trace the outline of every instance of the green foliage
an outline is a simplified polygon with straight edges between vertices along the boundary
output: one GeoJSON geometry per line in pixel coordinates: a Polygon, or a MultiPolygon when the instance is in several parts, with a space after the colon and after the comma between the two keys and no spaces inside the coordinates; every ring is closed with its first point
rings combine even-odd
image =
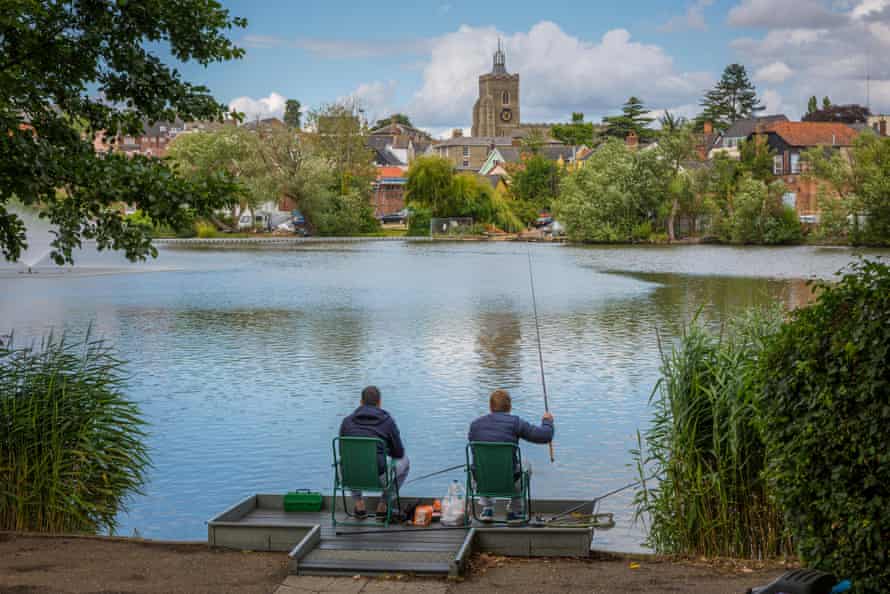
{"type": "Polygon", "coordinates": [[[705,121],[710,121],[716,130],[724,130],[737,120],[749,118],[763,109],[758,100],[755,87],[748,77],[745,67],[739,64],[731,64],[726,67],[720,80],[711,91],[707,92],[700,104],[703,108],[703,112],[696,118],[699,128],[705,121]]]}
{"type": "Polygon", "coordinates": [[[748,174],[755,179],[769,184],[773,177],[773,158],[775,154],[766,142],[756,139],[742,141],[739,146],[739,151],[740,157],[738,162],[740,175],[748,174]]]}
{"type": "Polygon", "coordinates": [[[18,260],[25,245],[24,223],[5,207],[14,196],[26,205],[41,205],[41,214],[57,227],[58,235],[52,242],[54,262],[72,262],[72,252],[85,239],[95,239],[101,248],[120,249],[132,260],[157,255],[142,228],[125,225],[122,213],[112,206],[120,201],[138,207],[159,224],[181,225],[183,205],[204,215],[227,204],[235,187],[222,175],[192,184],[180,178],[162,161],[142,157],[130,159],[116,153],[103,158],[95,153],[91,140],[102,130],[109,136],[142,134],[144,120],[210,120],[220,118],[228,109],[213,99],[206,88],[183,81],[178,69],[167,65],[155,54],[170,54],[177,63],[209,64],[241,57],[244,53],[225,36],[229,29],[247,26],[243,19],[231,17],[217,0],[154,0],[150,2],[121,2],[18,0],[5,4],[0,19],[0,131],[0,225],[0,246],[6,259],[18,260]]]}
{"type": "Polygon", "coordinates": [[[132,214],[126,216],[125,221],[128,226],[134,226],[139,227],[142,232],[150,235],[154,228],[154,222],[139,209],[132,214]]]}
{"type": "Polygon", "coordinates": [[[649,110],[638,97],[631,96],[622,107],[622,115],[616,116],[604,117],[603,121],[607,126],[604,133],[606,136],[623,140],[633,131],[641,141],[651,139],[654,133],[649,127],[654,118],[648,116],[649,110]]]}
{"type": "Polygon", "coordinates": [[[212,238],[217,236],[217,230],[215,225],[206,221],[201,220],[195,222],[195,233],[198,238],[212,238]]]}
{"type": "Polygon", "coordinates": [[[561,177],[561,172],[557,164],[539,155],[533,155],[525,159],[520,167],[511,168],[512,181],[510,191],[514,199],[524,203],[530,203],[535,205],[536,209],[531,218],[525,221],[530,223],[542,209],[549,209],[554,199],[559,193],[559,185],[561,177]]]}
{"type": "Polygon", "coordinates": [[[850,236],[854,244],[885,246],[890,245],[890,139],[867,133],[857,136],[850,157],[838,151],[810,150],[804,155],[804,159],[810,166],[810,175],[819,180],[843,200],[853,214],[854,224],[850,236]]]}
{"type": "Polygon", "coordinates": [[[807,114],[810,114],[818,110],[818,101],[816,95],[809,97],[807,109],[807,114]]]}
{"type": "Polygon", "coordinates": [[[408,236],[430,236],[430,225],[432,217],[431,209],[425,207],[412,205],[411,212],[408,223],[408,236]]]}
{"type": "Polygon", "coordinates": [[[453,177],[452,165],[447,159],[434,155],[418,157],[409,168],[406,189],[406,199],[412,204],[429,209],[432,216],[458,216],[447,213],[453,177]]]}
{"type": "Polygon", "coordinates": [[[346,195],[331,195],[319,202],[318,206],[309,207],[312,214],[312,224],[319,235],[326,236],[348,236],[358,234],[374,233],[379,230],[379,222],[373,217],[373,209],[365,196],[354,192],[346,195]]]}
{"type": "Polygon", "coordinates": [[[610,140],[594,153],[584,167],[566,176],[562,181],[560,197],[554,202],[554,213],[557,219],[564,224],[569,238],[578,241],[605,242],[620,242],[634,239],[634,231],[643,223],[652,219],[665,199],[669,177],[665,162],[653,151],[631,152],[621,140],[610,140]]]}
{"type": "Polygon", "coordinates": [[[413,125],[408,115],[401,113],[397,113],[389,118],[379,119],[372,128],[372,130],[377,130],[391,124],[396,123],[406,126],[413,127],[413,125]]]}
{"type": "Polygon", "coordinates": [[[762,477],[768,458],[765,445],[757,427],[756,402],[759,362],[764,346],[778,330],[782,319],[780,309],[754,311],[736,320],[722,333],[711,332],[694,319],[677,346],[662,355],[661,377],[650,400],[655,412],[651,427],[638,439],[640,447],[633,452],[641,479],[657,476],[656,481],[645,480],[636,494],[637,516],[651,521],[648,542],[659,553],[762,559],[791,553],[788,539],[784,538],[781,516],[772,499],[773,494],[762,477]]]}
{"type": "Polygon", "coordinates": [[[850,216],[852,212],[850,200],[833,196],[820,187],[817,198],[821,215],[819,223],[815,230],[815,235],[818,239],[838,243],[845,243],[849,241],[849,236],[851,231],[850,216]]]}
{"type": "Polygon", "coordinates": [[[784,192],[784,185],[778,182],[768,186],[763,182],[746,175],[740,181],[734,201],[734,208],[729,217],[729,237],[724,237],[733,243],[750,244],[787,244],[799,242],[802,238],[802,230],[796,213],[793,208],[784,206],[781,202],[781,197],[784,192]]]}
{"type": "Polygon", "coordinates": [[[589,122],[584,122],[584,113],[577,112],[572,114],[572,120],[570,123],[553,125],[551,129],[551,136],[569,146],[580,146],[584,145],[589,147],[593,145],[595,131],[594,124],[589,122]]]}
{"type": "Polygon", "coordinates": [[[890,403],[890,331],[890,268],[883,263],[862,261],[836,285],[823,285],[816,304],[797,310],[761,358],[762,388],[758,403],[774,496],[784,512],[785,520],[807,565],[852,579],[855,593],[886,593],[890,587],[890,561],[887,544],[890,539],[890,403]]]}
{"type": "Polygon", "coordinates": [[[300,130],[301,126],[302,113],[301,112],[301,104],[298,100],[292,99],[288,99],[285,105],[284,122],[289,127],[296,130],[300,130]]]}
{"type": "Polygon", "coordinates": [[[87,338],[77,342],[49,335],[36,347],[15,348],[11,343],[0,345],[0,530],[11,530],[62,533],[114,530],[117,515],[127,497],[140,491],[148,461],[143,430],[144,424],[137,406],[124,396],[123,364],[105,343],[87,338]]]}

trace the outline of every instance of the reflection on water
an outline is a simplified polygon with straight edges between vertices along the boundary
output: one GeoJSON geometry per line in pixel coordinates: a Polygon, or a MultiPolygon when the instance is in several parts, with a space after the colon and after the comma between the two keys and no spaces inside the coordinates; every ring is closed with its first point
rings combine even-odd
{"type": "MultiPolygon", "coordinates": [[[[504,386],[513,392],[516,412],[536,421],[542,412],[534,323],[528,286],[526,247],[507,244],[399,244],[383,243],[255,249],[162,249],[159,261],[137,267],[114,264],[121,274],[83,275],[75,268],[60,276],[0,274],[0,335],[14,329],[21,342],[52,328],[78,333],[92,323],[94,332],[112,340],[129,363],[129,390],[151,422],[149,441],[154,463],[145,495],[135,498],[121,520],[121,532],[164,538],[203,538],[205,520],[247,494],[301,488],[330,489],[330,442],[341,420],[356,404],[361,387],[371,382],[381,387],[384,405],[397,418],[417,476],[462,462],[468,422],[486,411],[489,390],[504,386]]],[[[523,451],[534,467],[533,492],[538,497],[592,497],[633,480],[627,452],[648,420],[647,402],[659,372],[657,332],[670,341],[693,315],[718,325],[743,307],[779,300],[790,308],[807,303],[813,295],[804,278],[827,278],[854,258],[852,251],[807,248],[757,249],[719,248],[576,248],[537,245],[533,249],[545,366],[557,428],[555,464],[550,464],[544,447],[528,446],[523,451]]],[[[630,491],[603,504],[620,522],[615,530],[596,535],[599,547],[634,550],[642,537],[630,524],[630,491]]],[[[444,495],[451,475],[409,485],[408,492],[444,495]]],[[[107,256],[83,255],[85,271],[109,266],[107,256]]]]}

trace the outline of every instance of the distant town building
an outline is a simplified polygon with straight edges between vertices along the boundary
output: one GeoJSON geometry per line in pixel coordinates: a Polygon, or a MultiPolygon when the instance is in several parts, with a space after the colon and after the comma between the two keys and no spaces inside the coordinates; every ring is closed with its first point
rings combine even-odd
{"type": "Polygon", "coordinates": [[[867,124],[877,135],[884,137],[890,135],[890,119],[890,115],[874,115],[868,117],[867,124]]]}
{"type": "Polygon", "coordinates": [[[166,156],[169,145],[179,135],[206,129],[210,125],[205,122],[186,122],[178,119],[172,122],[160,121],[153,123],[145,122],[142,133],[138,135],[121,134],[116,137],[107,137],[104,131],[99,133],[94,137],[93,144],[95,152],[106,153],[111,151],[120,152],[129,155],[140,155],[156,157],[160,158],[166,156]]]}
{"type": "Polygon", "coordinates": [[[377,168],[377,176],[374,183],[371,201],[374,209],[374,216],[378,218],[382,216],[399,212],[405,208],[405,188],[407,184],[406,170],[402,167],[383,166],[377,168]]]}
{"type": "Polygon", "coordinates": [[[716,154],[721,152],[725,153],[734,158],[739,158],[739,147],[741,142],[747,139],[750,135],[754,133],[758,126],[766,126],[780,122],[789,122],[788,118],[782,114],[762,116],[738,120],[728,128],[717,136],[710,149],[710,156],[712,157],[716,154]]]}
{"type": "Polygon", "coordinates": [[[778,121],[767,125],[759,124],[749,137],[757,141],[765,141],[774,154],[773,173],[776,179],[782,181],[786,185],[785,203],[795,208],[802,219],[817,223],[820,211],[817,199],[818,185],[814,179],[804,175],[805,167],[802,158],[804,151],[818,146],[828,151],[835,150],[847,155],[857,134],[856,130],[845,124],[828,122],[800,122],[778,121]]]}
{"type": "Polygon", "coordinates": [[[368,145],[375,153],[375,163],[379,166],[390,166],[409,165],[416,157],[426,153],[432,145],[432,139],[425,131],[397,122],[392,122],[382,127],[371,131],[368,137],[368,145]]]}

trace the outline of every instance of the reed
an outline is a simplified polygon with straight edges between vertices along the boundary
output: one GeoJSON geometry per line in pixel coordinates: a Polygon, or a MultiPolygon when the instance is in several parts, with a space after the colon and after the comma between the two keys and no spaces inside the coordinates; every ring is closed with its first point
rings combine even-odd
{"type": "Polygon", "coordinates": [[[756,396],[759,383],[756,363],[766,341],[778,330],[782,319],[781,309],[751,311],[728,325],[724,332],[712,332],[695,319],[685,331],[679,344],[662,353],[662,375],[650,398],[654,416],[651,427],[642,435],[638,434],[638,449],[633,451],[640,478],[658,476],[657,480],[644,480],[635,497],[637,518],[648,522],[648,544],[658,552],[672,554],[757,559],[772,558],[793,552],[784,531],[781,516],[764,478],[766,451],[756,425],[756,396]]]}
{"type": "Polygon", "coordinates": [[[58,533],[112,531],[127,496],[139,492],[149,462],[144,442],[144,423],[137,407],[123,395],[124,381],[122,365],[105,342],[91,339],[88,332],[86,337],[77,341],[51,335],[28,347],[14,347],[11,336],[8,342],[0,341],[0,529],[58,533]]]}

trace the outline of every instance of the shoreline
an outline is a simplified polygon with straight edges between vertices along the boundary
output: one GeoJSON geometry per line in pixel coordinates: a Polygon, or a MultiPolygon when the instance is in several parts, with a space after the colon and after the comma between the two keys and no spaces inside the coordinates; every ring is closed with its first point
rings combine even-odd
{"type": "Polygon", "coordinates": [[[300,592],[420,592],[440,594],[499,591],[551,591],[613,593],[632,591],[644,594],[679,590],[693,594],[731,594],[770,582],[789,568],[780,561],[697,560],[641,555],[592,552],[588,559],[512,558],[478,553],[471,559],[469,575],[460,580],[422,578],[401,574],[383,576],[321,577],[287,575],[287,553],[245,552],[214,548],[202,541],[167,541],[100,535],[51,535],[0,531],[0,591],[29,593],[118,591],[123,592],[231,592],[293,594],[300,592]]]}

